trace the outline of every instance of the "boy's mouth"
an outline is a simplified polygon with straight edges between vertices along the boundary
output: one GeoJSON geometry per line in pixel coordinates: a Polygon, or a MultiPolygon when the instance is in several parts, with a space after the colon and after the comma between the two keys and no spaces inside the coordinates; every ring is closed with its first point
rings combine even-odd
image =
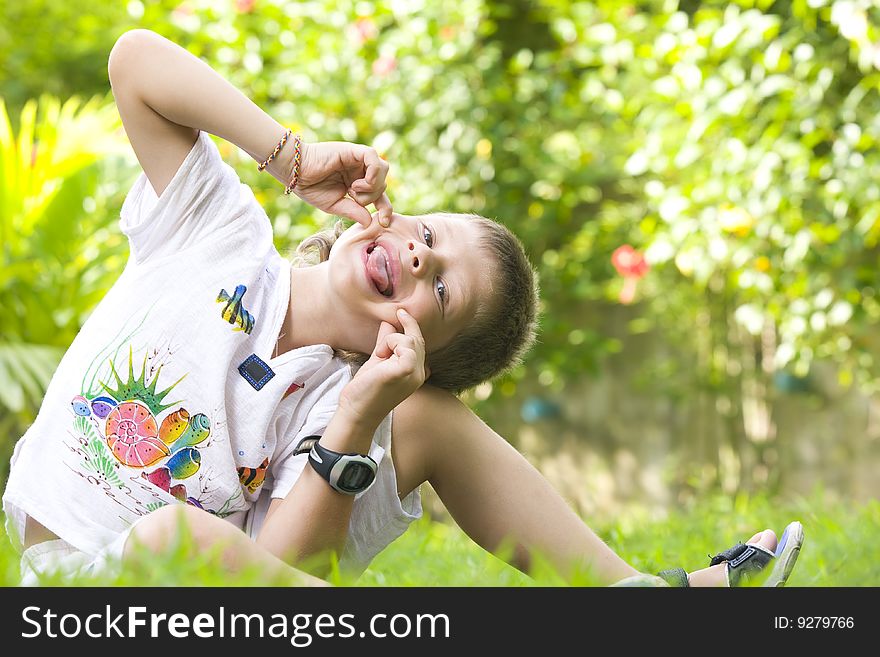
{"type": "Polygon", "coordinates": [[[364,251],[364,265],[368,277],[378,292],[387,298],[394,295],[394,271],[391,254],[382,244],[375,242],[368,245],[364,251]]]}

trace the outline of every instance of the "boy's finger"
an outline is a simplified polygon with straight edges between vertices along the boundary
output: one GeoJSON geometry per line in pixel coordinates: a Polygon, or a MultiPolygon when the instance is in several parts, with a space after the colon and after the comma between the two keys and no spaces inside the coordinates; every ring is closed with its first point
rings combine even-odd
{"type": "Polygon", "coordinates": [[[381,208],[386,209],[390,212],[390,208],[391,204],[386,195],[384,187],[376,191],[370,190],[366,190],[360,191],[355,188],[354,182],[347,192],[349,196],[363,206],[367,206],[371,204],[376,204],[377,209],[381,208]]]}
{"type": "Polygon", "coordinates": [[[376,194],[363,192],[359,192],[349,189],[347,195],[354,200],[361,206],[365,207],[371,204],[377,198],[376,194]]]}
{"type": "Polygon", "coordinates": [[[401,322],[404,332],[404,334],[419,338],[422,342],[424,341],[419,324],[415,318],[402,308],[397,309],[397,317],[401,322]]]}
{"type": "Polygon", "coordinates": [[[391,335],[397,333],[397,329],[392,324],[383,321],[380,325],[373,354],[380,358],[388,358],[393,352],[393,348],[389,345],[388,338],[391,335]]]}
{"type": "Polygon", "coordinates": [[[382,321],[379,328],[376,340],[376,344],[378,345],[384,342],[386,337],[390,335],[398,332],[394,325],[386,321],[382,321]]]}
{"type": "Polygon", "coordinates": [[[342,216],[357,222],[363,226],[368,227],[372,221],[372,217],[368,211],[361,205],[352,199],[344,197],[340,199],[325,211],[331,214],[342,216]]]}
{"type": "Polygon", "coordinates": [[[398,349],[401,345],[405,346],[411,344],[406,338],[403,334],[397,333],[393,335],[386,338],[385,343],[389,349],[393,352],[397,353],[398,349]]]}
{"type": "Polygon", "coordinates": [[[377,189],[384,188],[386,175],[389,169],[388,163],[380,158],[377,152],[371,148],[367,148],[363,153],[363,162],[366,170],[363,178],[371,189],[377,189]]]}
{"type": "Polygon", "coordinates": [[[386,228],[390,226],[393,209],[390,201],[386,193],[383,193],[374,203],[377,211],[374,216],[378,219],[380,225],[386,228]]]}

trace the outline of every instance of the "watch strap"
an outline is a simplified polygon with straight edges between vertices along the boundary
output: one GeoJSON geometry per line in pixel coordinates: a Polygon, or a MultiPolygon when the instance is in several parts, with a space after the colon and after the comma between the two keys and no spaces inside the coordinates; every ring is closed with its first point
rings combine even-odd
{"type": "Polygon", "coordinates": [[[331,474],[334,465],[342,458],[343,454],[324,449],[317,440],[311,446],[308,458],[313,469],[332,485],[331,474]]]}
{"type": "Polygon", "coordinates": [[[301,439],[294,449],[293,456],[304,454],[308,454],[311,450],[314,444],[317,443],[321,436],[313,435],[301,439]]]}
{"type": "Polygon", "coordinates": [[[304,450],[309,444],[308,460],[312,468],[336,490],[342,493],[352,495],[365,491],[375,481],[378,465],[374,459],[367,454],[351,453],[339,453],[323,447],[319,441],[320,436],[310,436],[300,441],[295,451],[304,450]],[[364,467],[371,473],[363,477],[364,467]],[[351,474],[360,472],[360,478],[355,474],[351,474]]]}

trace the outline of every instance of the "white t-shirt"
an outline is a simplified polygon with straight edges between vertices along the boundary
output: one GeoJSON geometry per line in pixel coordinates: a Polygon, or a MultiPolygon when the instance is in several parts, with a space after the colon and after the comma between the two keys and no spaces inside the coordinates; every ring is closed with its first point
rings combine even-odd
{"type": "MultiPolygon", "coordinates": [[[[82,327],[52,377],[37,418],[16,445],[3,501],[11,537],[23,537],[25,517],[30,516],[77,549],[95,555],[140,517],[166,504],[181,502],[195,505],[245,528],[247,515],[265,487],[263,498],[285,496],[305,466],[306,455],[290,456],[302,437],[322,433],[336,409],[338,396],[353,374],[328,345],[305,346],[271,358],[289,304],[291,264],[273,247],[271,223],[250,189],[222,159],[209,134],[202,132],[161,197],[157,198],[144,173],[136,181],[122,206],[120,227],[130,241],[131,254],[124,271],[82,327]]],[[[403,501],[388,498],[388,476],[395,476],[390,459],[390,415],[375,436],[371,452],[380,463],[380,481],[356,500],[346,552],[351,562],[362,567],[422,513],[417,490],[403,501]]],[[[261,516],[251,513],[246,522],[251,529],[261,516]]]]}

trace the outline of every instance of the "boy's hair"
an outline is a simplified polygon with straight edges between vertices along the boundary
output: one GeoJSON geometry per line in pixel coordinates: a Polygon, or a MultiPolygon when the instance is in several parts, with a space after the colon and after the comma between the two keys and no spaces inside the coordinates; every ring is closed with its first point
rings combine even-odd
{"type": "MultiPolygon", "coordinates": [[[[537,306],[539,291],[537,272],[528,260],[521,242],[509,229],[499,223],[478,215],[470,214],[435,213],[476,223],[481,229],[481,246],[494,257],[492,272],[492,299],[480,301],[472,321],[448,345],[426,355],[431,374],[426,382],[457,394],[503,373],[520,363],[523,357],[535,340],[537,325],[537,306]]],[[[334,243],[347,227],[339,220],[333,229],[318,232],[301,242],[291,257],[294,267],[306,266],[327,260],[334,243]]],[[[362,364],[368,357],[354,352],[339,352],[345,361],[362,364]]]]}

